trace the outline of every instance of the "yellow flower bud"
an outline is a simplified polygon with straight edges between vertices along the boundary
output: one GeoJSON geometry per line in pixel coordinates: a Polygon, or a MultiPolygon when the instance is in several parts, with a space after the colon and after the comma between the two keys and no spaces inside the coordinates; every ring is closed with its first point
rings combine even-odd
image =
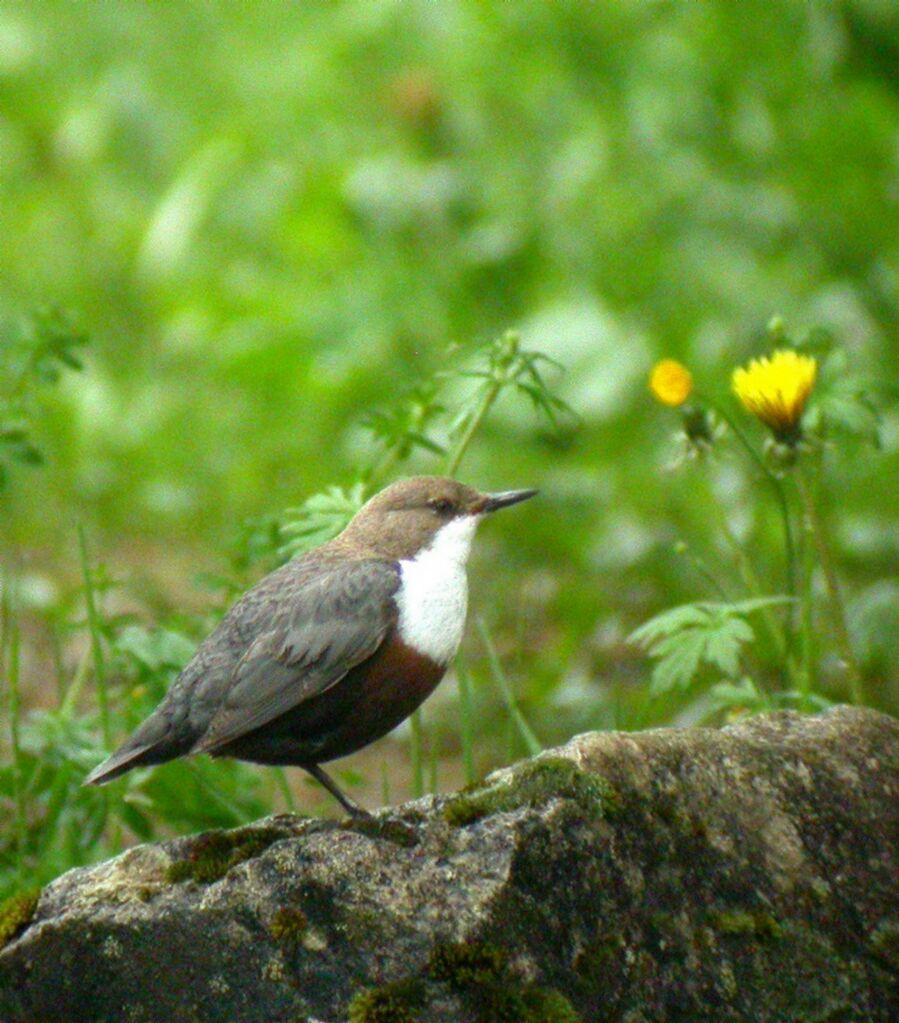
{"type": "Polygon", "coordinates": [[[692,376],[688,369],[680,363],[672,359],[664,359],[657,363],[653,369],[649,381],[649,388],[656,399],[662,403],[672,407],[680,406],[688,399],[693,389],[693,381],[692,376]]]}

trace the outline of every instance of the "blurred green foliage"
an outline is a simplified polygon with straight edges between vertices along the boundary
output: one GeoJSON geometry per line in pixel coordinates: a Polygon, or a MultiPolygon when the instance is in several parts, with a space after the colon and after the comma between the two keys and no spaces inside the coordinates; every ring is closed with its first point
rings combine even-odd
{"type": "MultiPolygon", "coordinates": [[[[159,624],[195,642],[227,596],[257,577],[279,547],[307,536],[284,531],[283,510],[314,499],[314,515],[341,514],[394,435],[414,436],[401,471],[435,470],[452,437],[434,409],[434,374],[470,367],[474,349],[510,328],[565,369],[544,368],[551,389],[577,412],[578,428],[555,430],[534,415],[528,394],[503,393],[472,445],[460,475],[485,489],[537,485],[542,496],[484,531],[473,564],[473,595],[530,721],[543,742],[562,740],[574,729],[696,718],[679,686],[647,701],[648,663],[626,637],[654,612],[690,601],[719,598],[701,568],[731,561],[708,513],[713,493],[762,577],[784,584],[777,510],[735,453],[668,472],[677,418],[650,400],[645,378],[656,358],[675,356],[692,368],[698,388],[726,406],[731,367],[760,352],[770,315],[780,313],[798,332],[821,323],[843,343],[812,415],[856,418],[826,451],[820,504],[844,575],[848,612],[874,704],[899,707],[896,519],[899,418],[882,391],[865,387],[882,413],[882,452],[865,445],[862,404],[840,382],[894,377],[899,343],[899,9],[892,0],[751,0],[480,3],[475,0],[226,4],[44,1],[0,7],[0,395],[8,392],[11,345],[37,331],[39,308],[68,309],[67,330],[92,338],[75,356],[86,368],[30,393],[27,439],[46,464],[14,472],[0,498],[0,557],[13,570],[22,629],[23,699],[57,709],[82,658],[85,632],[76,531],[79,523],[123,587],[104,596],[104,622],[139,605],[135,628],[159,624]],[[209,610],[205,621],[177,612],[182,605],[209,610]]],[[[475,686],[483,741],[512,755],[526,749],[498,697],[475,686]]],[[[116,630],[108,635],[113,680],[129,693],[146,649],[165,638],[116,630]]],[[[480,382],[454,375],[443,404],[465,405],[480,382]]],[[[484,645],[470,628],[465,654],[490,679],[484,645]]],[[[83,795],[87,831],[101,796],[83,795]]],[[[747,630],[732,617],[733,646],[747,630]]]]}

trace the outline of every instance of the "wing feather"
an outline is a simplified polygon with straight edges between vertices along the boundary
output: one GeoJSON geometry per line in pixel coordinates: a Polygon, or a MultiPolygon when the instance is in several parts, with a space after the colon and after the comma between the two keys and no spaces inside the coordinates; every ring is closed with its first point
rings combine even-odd
{"type": "Polygon", "coordinates": [[[237,664],[224,699],[192,752],[215,752],[231,742],[277,719],[304,701],[321,694],[342,679],[348,671],[375,653],[396,621],[396,605],[392,597],[400,584],[398,567],[388,561],[338,562],[308,579],[282,608],[272,627],[255,638],[237,664]]]}

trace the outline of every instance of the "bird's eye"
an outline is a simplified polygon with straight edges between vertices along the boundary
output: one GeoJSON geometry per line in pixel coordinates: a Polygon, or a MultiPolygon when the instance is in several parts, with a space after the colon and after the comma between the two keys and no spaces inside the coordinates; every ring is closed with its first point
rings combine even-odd
{"type": "Polygon", "coordinates": [[[453,502],[446,498],[436,498],[428,501],[428,506],[437,513],[441,515],[447,514],[453,510],[453,502]]]}

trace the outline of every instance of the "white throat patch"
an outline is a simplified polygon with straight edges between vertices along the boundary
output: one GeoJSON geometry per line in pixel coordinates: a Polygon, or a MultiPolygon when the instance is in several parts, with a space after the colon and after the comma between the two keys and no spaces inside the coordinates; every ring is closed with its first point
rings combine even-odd
{"type": "Polygon", "coordinates": [[[400,561],[401,585],[396,597],[399,610],[398,631],[404,643],[441,665],[448,665],[455,654],[462,636],[467,608],[467,587],[466,564],[475,532],[482,516],[465,516],[450,521],[437,532],[429,546],[420,551],[415,558],[400,561]]]}

